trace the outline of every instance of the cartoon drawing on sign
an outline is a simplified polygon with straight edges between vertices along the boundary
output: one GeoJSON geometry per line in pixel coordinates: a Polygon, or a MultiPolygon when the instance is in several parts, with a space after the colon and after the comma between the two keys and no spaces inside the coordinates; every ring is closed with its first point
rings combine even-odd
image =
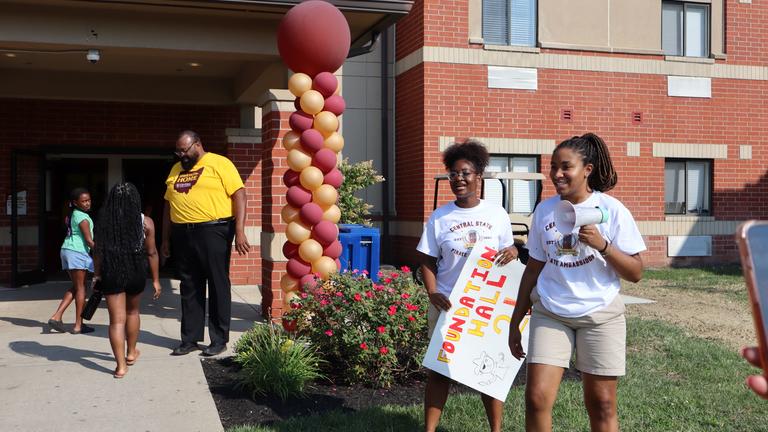
{"type": "Polygon", "coordinates": [[[478,382],[480,385],[487,386],[499,380],[503,380],[510,367],[504,363],[504,354],[500,352],[498,354],[498,361],[495,360],[484,351],[483,351],[480,357],[475,359],[473,361],[476,366],[474,374],[479,375],[483,378],[487,377],[487,380],[478,382]]]}

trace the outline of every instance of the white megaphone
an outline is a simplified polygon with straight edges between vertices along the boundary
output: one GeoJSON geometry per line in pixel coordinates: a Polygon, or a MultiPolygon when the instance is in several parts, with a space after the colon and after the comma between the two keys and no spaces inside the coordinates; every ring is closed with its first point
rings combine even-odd
{"type": "Polygon", "coordinates": [[[554,219],[555,225],[558,231],[563,235],[572,233],[574,228],[592,224],[599,224],[608,221],[608,211],[600,207],[576,207],[567,200],[562,200],[556,205],[554,219]]]}

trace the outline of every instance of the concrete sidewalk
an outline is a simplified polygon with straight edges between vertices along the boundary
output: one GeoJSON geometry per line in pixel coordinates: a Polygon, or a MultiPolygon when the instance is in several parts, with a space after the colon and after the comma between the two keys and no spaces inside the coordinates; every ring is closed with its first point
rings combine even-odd
{"type": "MultiPolygon", "coordinates": [[[[142,296],[140,345],[141,357],[123,379],[114,379],[112,375],[115,365],[107,334],[108,318],[105,300],[88,324],[96,328],[95,332],[83,335],[51,332],[46,324],[68,286],[69,282],[53,282],[16,289],[0,288],[0,426],[0,430],[7,431],[222,431],[222,426],[205,378],[197,352],[181,357],[169,356],[171,349],[179,344],[180,308],[178,281],[163,279],[163,296],[157,301],[151,300],[151,287],[142,296]]],[[[232,306],[232,320],[229,350],[241,334],[261,318],[259,290],[254,286],[233,287],[232,306]]],[[[65,325],[71,330],[75,312],[74,302],[64,315],[65,325]]]]}

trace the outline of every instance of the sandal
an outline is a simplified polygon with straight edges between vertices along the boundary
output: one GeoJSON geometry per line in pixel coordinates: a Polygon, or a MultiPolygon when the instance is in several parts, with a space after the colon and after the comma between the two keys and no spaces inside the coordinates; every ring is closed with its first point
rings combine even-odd
{"type": "Polygon", "coordinates": [[[63,322],[60,320],[49,319],[48,322],[49,327],[52,329],[62,333],[66,333],[63,322]]]}
{"type": "Polygon", "coordinates": [[[72,333],[73,334],[84,334],[94,332],[95,330],[94,328],[83,324],[82,326],[81,324],[81,329],[78,331],[73,330],[72,333]]]}

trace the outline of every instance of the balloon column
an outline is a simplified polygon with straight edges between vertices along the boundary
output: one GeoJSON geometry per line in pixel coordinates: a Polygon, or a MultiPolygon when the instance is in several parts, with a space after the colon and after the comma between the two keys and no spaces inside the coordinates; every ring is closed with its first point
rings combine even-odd
{"type": "Polygon", "coordinates": [[[296,97],[294,105],[296,109],[289,117],[290,131],[282,138],[282,144],[287,151],[287,162],[289,169],[282,178],[287,188],[287,205],[281,210],[281,218],[287,224],[286,233],[288,241],[283,245],[283,253],[287,259],[287,272],[280,281],[286,307],[301,288],[314,280],[315,273],[324,279],[340,269],[339,257],[342,251],[337,224],[340,218],[340,210],[337,204],[338,190],[344,178],[337,168],[337,155],[344,146],[344,139],[338,132],[340,116],[345,108],[345,101],[339,94],[339,82],[333,74],[344,63],[350,46],[350,31],[344,15],[330,3],[319,0],[309,0],[301,3],[291,9],[281,21],[277,34],[278,50],[285,64],[294,72],[288,83],[289,90],[296,97]]]}

